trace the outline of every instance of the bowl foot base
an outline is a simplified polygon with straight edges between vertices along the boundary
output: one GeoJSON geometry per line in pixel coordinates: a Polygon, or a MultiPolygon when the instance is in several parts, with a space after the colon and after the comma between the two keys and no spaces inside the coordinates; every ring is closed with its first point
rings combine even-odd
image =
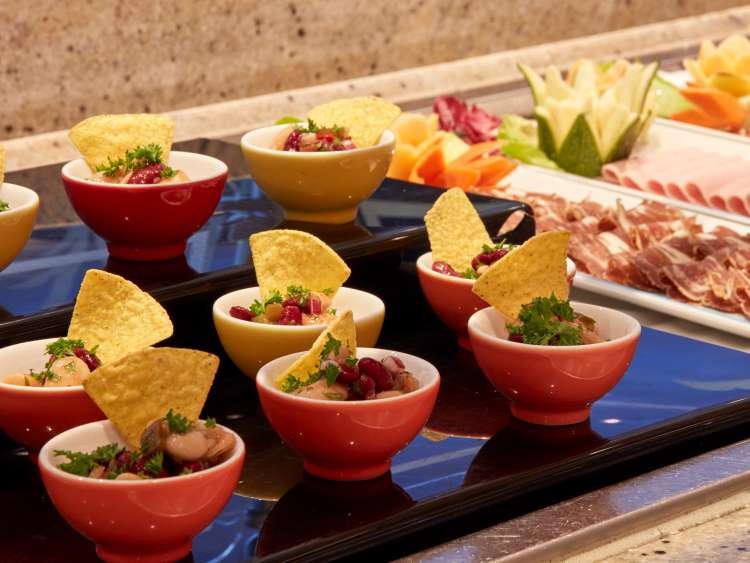
{"type": "Polygon", "coordinates": [[[534,424],[549,426],[556,426],[576,424],[584,421],[589,418],[591,409],[589,406],[564,410],[541,410],[514,402],[511,402],[510,409],[513,416],[523,421],[534,424]]]}
{"type": "Polygon", "coordinates": [[[134,547],[104,545],[98,544],[96,547],[96,552],[99,558],[108,563],[126,563],[137,561],[140,563],[160,563],[177,561],[188,555],[192,549],[192,542],[188,541],[187,543],[170,546],[154,546],[154,550],[143,549],[133,546],[134,547]]]}
{"type": "Polygon", "coordinates": [[[322,211],[315,211],[311,212],[307,211],[294,210],[283,208],[287,221],[295,221],[315,223],[336,224],[346,224],[354,221],[357,213],[357,207],[340,210],[322,211]]]}
{"type": "Polygon", "coordinates": [[[108,250],[111,256],[122,260],[135,261],[155,261],[171,259],[180,256],[184,253],[186,245],[186,241],[160,245],[139,245],[109,242],[107,244],[108,250]]]}
{"type": "Polygon", "coordinates": [[[384,462],[363,466],[329,466],[323,465],[307,460],[304,461],[304,469],[314,476],[329,480],[338,481],[359,481],[372,479],[380,476],[388,472],[391,466],[391,459],[384,462]]]}

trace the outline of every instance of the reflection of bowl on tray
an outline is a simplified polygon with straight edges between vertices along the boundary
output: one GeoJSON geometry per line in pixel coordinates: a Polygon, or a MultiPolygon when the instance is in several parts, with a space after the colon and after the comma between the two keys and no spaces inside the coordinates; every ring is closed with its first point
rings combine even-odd
{"type": "MultiPolygon", "coordinates": [[[[421,287],[425,297],[440,320],[457,335],[459,346],[471,351],[471,343],[468,336],[467,324],[469,319],[476,311],[487,307],[487,303],[471,291],[475,281],[467,278],[451,276],[437,272],[432,269],[433,264],[432,253],[428,252],[420,256],[417,261],[417,271],[421,287]]],[[[572,286],[576,270],[575,264],[571,259],[566,258],[568,284],[572,286]]]]}
{"type": "Polygon", "coordinates": [[[6,268],[17,256],[25,246],[32,232],[39,209],[39,197],[32,189],[4,182],[0,187],[0,200],[8,204],[10,209],[0,212],[0,271],[6,268]]]}
{"type": "Polygon", "coordinates": [[[335,483],[308,476],[285,494],[276,504],[267,517],[260,531],[257,547],[257,555],[266,555],[327,535],[340,533],[378,521],[410,507],[415,503],[406,492],[392,481],[389,474],[376,479],[355,482],[335,483]]]}
{"type": "Polygon", "coordinates": [[[390,468],[392,457],[414,439],[426,423],[433,408],[440,384],[440,377],[435,367],[421,358],[404,353],[378,349],[357,347],[358,358],[370,357],[379,360],[390,355],[397,355],[404,363],[406,368],[419,382],[419,389],[394,397],[371,400],[345,401],[319,400],[283,392],[275,386],[276,378],[305,352],[281,357],[263,366],[257,375],[256,382],[262,408],[268,420],[284,442],[303,455],[305,469],[311,474],[328,479],[344,481],[372,479],[386,473],[390,468]]]}
{"type": "Polygon", "coordinates": [[[512,414],[519,419],[536,424],[551,425],[575,424],[589,418],[591,404],[607,393],[618,383],[629,367],[640,336],[640,324],[633,317],[616,310],[584,303],[570,302],[574,310],[595,319],[598,334],[608,341],[602,343],[573,346],[551,346],[531,345],[508,340],[504,317],[491,307],[480,310],[471,317],[468,324],[473,351],[482,370],[495,387],[509,399],[512,414]]]}
{"type": "Polygon", "coordinates": [[[50,440],[40,451],[39,464],[42,478],[50,498],[59,512],[74,529],[97,544],[97,555],[107,561],[130,561],[157,562],[178,560],[190,552],[193,538],[219,514],[231,496],[240,474],[245,453],[245,446],[240,437],[234,433],[236,444],[231,456],[219,465],[187,475],[155,479],[133,480],[110,480],[81,477],[64,472],[56,466],[67,458],[54,456],[54,450],[91,451],[98,447],[112,442],[125,443],[110,421],[99,421],[71,429],[50,440]]]}
{"type": "MultiPolygon", "coordinates": [[[[246,321],[232,317],[229,312],[233,306],[249,307],[256,299],[260,300],[260,288],[254,287],[235,291],[224,295],[216,300],[213,306],[213,318],[222,346],[236,366],[247,376],[254,378],[261,366],[279,357],[309,349],[320,333],[325,329],[326,325],[281,325],[246,321]]],[[[360,290],[342,287],[335,294],[331,306],[340,311],[351,309],[357,330],[357,339],[364,346],[374,346],[378,339],[385,315],[385,305],[377,296],[360,290]]]]}
{"type": "Polygon", "coordinates": [[[485,443],[473,459],[464,479],[464,485],[470,485],[535,469],[593,450],[603,445],[609,441],[591,429],[590,419],[574,425],[556,426],[544,426],[527,423],[513,418],[509,425],[485,443]]]}
{"type": "Polygon", "coordinates": [[[71,203],[83,222],[97,234],[106,240],[111,255],[124,260],[163,260],[176,257],[184,252],[187,239],[208,221],[220,200],[228,172],[227,166],[216,158],[196,153],[171,151],[169,165],[184,172],[190,177],[190,181],[149,185],[113,184],[91,180],[92,172],[82,158],[69,162],[62,168],[62,180],[71,203]]]}
{"type": "Polygon", "coordinates": [[[277,138],[289,125],[277,125],[250,131],[242,137],[241,145],[254,180],[269,198],[283,207],[288,220],[339,224],[354,221],[358,205],[372,194],[384,179],[394,151],[395,137],[393,132],[386,130],[375,146],[343,151],[309,152],[283,151],[272,148],[277,138]]]}
{"type": "Polygon", "coordinates": [[[90,422],[105,419],[104,415],[85,391],[82,385],[67,387],[30,387],[1,383],[4,377],[12,373],[28,373],[29,369],[40,371],[48,359],[46,346],[58,339],[50,338],[20,343],[0,349],[0,428],[16,441],[26,446],[34,459],[38,450],[52,437],[68,429],[90,422]]]}

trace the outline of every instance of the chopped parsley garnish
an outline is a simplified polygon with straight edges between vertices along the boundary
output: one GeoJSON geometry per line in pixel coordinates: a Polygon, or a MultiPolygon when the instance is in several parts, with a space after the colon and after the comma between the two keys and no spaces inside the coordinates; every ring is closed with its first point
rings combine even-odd
{"type": "Polygon", "coordinates": [[[215,418],[211,417],[208,417],[205,422],[205,427],[208,428],[215,428],[217,424],[215,418]]]}
{"type": "Polygon", "coordinates": [[[309,301],[310,295],[310,290],[298,285],[296,285],[287,287],[287,297],[292,299],[296,299],[301,306],[303,306],[309,301]]]}
{"type": "Polygon", "coordinates": [[[50,370],[49,365],[50,363],[48,362],[44,369],[38,372],[36,372],[30,369],[29,372],[29,376],[38,382],[43,385],[48,381],[55,381],[59,379],[59,376],[50,370]]]}
{"type": "Polygon", "coordinates": [[[331,288],[326,288],[322,290],[322,293],[329,297],[334,294],[334,290],[331,288]]]}
{"type": "Polygon", "coordinates": [[[317,133],[321,129],[312,119],[308,119],[305,126],[297,126],[296,128],[302,133],[317,133]]]}
{"type": "Polygon", "coordinates": [[[78,348],[85,349],[85,345],[83,341],[79,339],[72,339],[60,338],[47,346],[46,351],[50,356],[54,356],[56,359],[68,356],[74,356],[74,350],[78,348]]]}
{"type": "Polygon", "coordinates": [[[264,314],[267,307],[272,304],[280,304],[284,301],[281,294],[278,290],[274,290],[269,297],[262,302],[256,299],[249,307],[250,311],[256,315],[256,316],[264,314]]]}
{"type": "Polygon", "coordinates": [[[166,416],[169,431],[176,433],[183,434],[190,430],[193,424],[184,416],[178,413],[174,413],[171,407],[166,416]]]}
{"type": "Polygon", "coordinates": [[[332,351],[335,357],[340,353],[341,342],[328,333],[327,336],[327,340],[325,343],[320,356],[322,360],[328,359],[328,358],[332,351]]]}
{"type": "Polygon", "coordinates": [[[148,459],[144,466],[145,472],[150,474],[154,476],[158,476],[161,473],[163,464],[163,451],[157,451],[153,456],[148,459]]]}
{"type": "Polygon", "coordinates": [[[290,393],[295,391],[304,386],[303,382],[298,378],[291,374],[282,380],[280,387],[282,391],[286,393],[290,393]]]}
{"type": "Polygon", "coordinates": [[[93,468],[97,465],[107,466],[124,448],[116,443],[111,443],[100,447],[90,453],[77,452],[66,450],[54,450],[54,455],[67,457],[70,462],[60,464],[59,468],[69,473],[81,476],[88,476],[93,468]]]}
{"type": "Polygon", "coordinates": [[[8,203],[4,201],[0,200],[0,212],[7,211],[10,207],[8,203]]]}
{"type": "Polygon", "coordinates": [[[352,356],[349,356],[345,361],[346,365],[350,367],[355,367],[358,363],[358,359],[352,356]]]}
{"type": "Polygon", "coordinates": [[[330,388],[336,381],[341,371],[337,364],[332,363],[326,365],[325,370],[321,370],[322,377],[326,379],[327,384],[330,388]]]}
{"type": "Polygon", "coordinates": [[[479,279],[479,275],[472,267],[468,267],[465,271],[461,273],[462,277],[469,279],[479,279]]]}
{"type": "Polygon", "coordinates": [[[160,174],[161,178],[170,178],[174,177],[177,173],[178,171],[168,166],[166,166],[161,170],[160,174]]]}
{"type": "Polygon", "coordinates": [[[521,334],[524,343],[538,345],[553,345],[566,346],[583,344],[582,328],[575,323],[576,316],[568,301],[559,300],[553,293],[549,298],[537,297],[530,303],[523,306],[518,316],[520,324],[509,323],[505,324],[509,334],[521,334]]]}
{"type": "MultiPolygon", "coordinates": [[[[101,173],[106,176],[116,176],[123,167],[126,171],[143,168],[149,165],[162,163],[163,150],[160,145],[152,143],[144,146],[139,145],[133,150],[126,151],[125,158],[112,159],[111,157],[107,157],[107,163],[100,164],[95,167],[96,172],[101,173]]],[[[170,177],[177,173],[167,166],[162,173],[162,177],[170,177]],[[166,173],[170,175],[165,175],[166,170],[172,171],[166,173]]]]}
{"type": "Polygon", "coordinates": [[[332,307],[328,309],[328,313],[334,316],[337,314],[337,309],[332,307]]]}

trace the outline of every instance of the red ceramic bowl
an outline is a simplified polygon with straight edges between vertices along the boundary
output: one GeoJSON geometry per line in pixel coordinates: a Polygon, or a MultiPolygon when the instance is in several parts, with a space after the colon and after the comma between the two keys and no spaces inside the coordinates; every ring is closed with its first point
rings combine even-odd
{"type": "MultiPolygon", "coordinates": [[[[433,263],[431,251],[420,256],[416,264],[419,279],[424,295],[436,314],[444,324],[456,333],[459,345],[465,349],[471,350],[471,343],[468,336],[467,325],[469,318],[477,311],[489,305],[472,292],[473,280],[445,275],[432,270],[433,263]]],[[[567,275],[568,283],[572,286],[576,270],[575,262],[567,258],[567,275]]]]}
{"type": "Polygon", "coordinates": [[[389,471],[392,457],[414,439],[426,423],[432,411],[439,389],[440,379],[437,369],[425,360],[403,353],[371,348],[358,348],[357,356],[381,359],[388,355],[397,355],[420,382],[420,389],[398,397],[366,401],[332,401],[311,399],[285,393],[274,387],[275,378],[305,352],[283,356],[263,366],[257,374],[256,382],[263,411],[271,424],[284,442],[303,456],[305,469],[313,475],[332,480],[349,481],[375,478],[389,471]]]}
{"type": "Polygon", "coordinates": [[[603,396],[617,384],[629,367],[640,336],[640,324],[633,317],[615,310],[588,304],[572,302],[573,309],[596,320],[598,331],[608,342],[597,344],[559,347],[530,345],[508,341],[504,317],[492,308],[484,308],[470,317],[468,327],[474,353],[480,367],[488,379],[509,400],[512,415],[527,422],[545,425],[575,424],[589,418],[591,404],[603,396]]]}
{"type": "MultiPolygon", "coordinates": [[[[6,433],[13,439],[27,447],[34,461],[37,451],[52,437],[64,431],[79,425],[106,418],[105,416],[87,394],[82,386],[62,387],[25,387],[0,382],[0,427],[6,433]]],[[[30,369],[40,371],[48,358],[45,352],[46,345],[57,339],[51,338],[17,344],[0,349],[0,381],[8,374],[20,372],[26,372],[30,369]]]]}
{"type": "Polygon", "coordinates": [[[62,168],[62,179],[70,201],[83,222],[106,241],[111,256],[126,260],[163,260],[181,255],[184,251],[187,239],[207,222],[219,202],[228,173],[227,167],[222,161],[202,154],[174,151],[170,155],[169,165],[185,172],[192,180],[188,182],[148,185],[109,184],[87,180],[92,174],[84,160],[80,159],[69,162],[62,168]]]}
{"type": "Polygon", "coordinates": [[[85,537],[96,543],[96,553],[102,560],[113,562],[138,561],[143,563],[179,560],[191,551],[192,539],[216,517],[227,503],[237,483],[245,456],[245,445],[236,433],[237,444],[230,458],[216,467],[189,475],[159,479],[136,481],[119,481],[78,477],[58,469],[57,464],[67,460],[63,457],[56,457],[53,452],[58,449],[89,451],[111,442],[124,443],[111,422],[105,420],[76,427],[57,436],[44,445],[39,455],[39,465],[43,481],[50,497],[56,508],[70,525],[85,537]]]}

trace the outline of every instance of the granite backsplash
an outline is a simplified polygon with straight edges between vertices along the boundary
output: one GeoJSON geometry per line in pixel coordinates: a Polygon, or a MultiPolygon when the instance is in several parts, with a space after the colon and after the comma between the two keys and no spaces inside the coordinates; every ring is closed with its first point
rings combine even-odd
{"type": "Polygon", "coordinates": [[[310,0],[300,1],[224,0],[202,1],[88,0],[4,0],[0,6],[0,140],[67,128],[88,115],[103,113],[167,111],[484,54],[723,9],[744,4],[741,0],[477,0],[310,0]]]}

